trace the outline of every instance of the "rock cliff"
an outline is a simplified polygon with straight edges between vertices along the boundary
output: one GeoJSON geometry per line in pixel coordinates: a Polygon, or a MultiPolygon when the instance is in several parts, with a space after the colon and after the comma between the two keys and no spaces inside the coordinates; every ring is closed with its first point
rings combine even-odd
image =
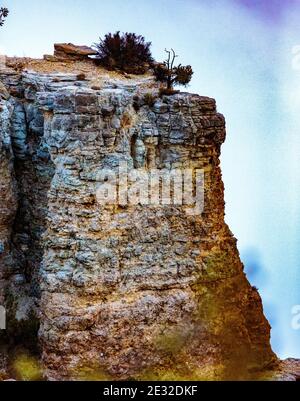
{"type": "MultiPolygon", "coordinates": [[[[246,279],[233,235],[224,221],[224,197],[219,158],[221,146],[225,139],[225,118],[217,112],[214,99],[186,93],[157,97],[158,89],[150,76],[124,77],[94,68],[91,61],[62,63],[9,60],[1,69],[0,138],[0,300],[7,310],[7,330],[2,339],[3,359],[12,354],[14,349],[21,346],[35,353],[42,362],[44,377],[50,380],[91,378],[106,379],[234,379],[255,377],[277,360],[270,347],[270,327],[263,314],[260,296],[246,279]],[[203,172],[203,211],[194,214],[188,204],[125,202],[100,203],[96,195],[103,184],[103,171],[117,172],[121,163],[126,163],[128,173],[141,172],[192,171],[192,178],[197,170],[203,172]]],[[[192,183],[193,194],[201,185],[192,183]]],[[[128,184],[130,192],[135,190],[132,182],[128,184]]]]}

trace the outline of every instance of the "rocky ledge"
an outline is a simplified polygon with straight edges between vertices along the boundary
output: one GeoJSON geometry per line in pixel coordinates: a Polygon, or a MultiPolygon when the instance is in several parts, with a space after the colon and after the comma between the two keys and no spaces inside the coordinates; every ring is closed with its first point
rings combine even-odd
{"type": "Polygon", "coordinates": [[[221,146],[225,139],[225,119],[217,112],[215,99],[187,93],[158,97],[158,88],[151,76],[127,77],[94,69],[89,62],[73,62],[72,66],[51,62],[13,59],[0,68],[0,194],[0,298],[7,311],[7,329],[2,337],[3,378],[15,373],[13,359],[20,349],[30,353],[41,367],[43,377],[49,380],[86,379],[228,379],[295,380],[299,375],[299,362],[293,361],[279,362],[270,347],[270,326],[263,314],[260,294],[247,281],[233,235],[224,221],[224,197],[219,158],[221,146]],[[203,171],[203,211],[191,214],[190,206],[185,204],[100,204],[97,198],[102,170],[117,171],[120,163],[126,163],[129,172],[171,171],[203,171]]]}
{"type": "Polygon", "coordinates": [[[73,61],[88,60],[89,56],[93,56],[97,55],[97,52],[91,48],[87,46],[81,46],[75,45],[71,43],[58,43],[54,45],[55,52],[54,50],[54,56],[50,55],[45,55],[43,59],[50,61],[73,61]]]}

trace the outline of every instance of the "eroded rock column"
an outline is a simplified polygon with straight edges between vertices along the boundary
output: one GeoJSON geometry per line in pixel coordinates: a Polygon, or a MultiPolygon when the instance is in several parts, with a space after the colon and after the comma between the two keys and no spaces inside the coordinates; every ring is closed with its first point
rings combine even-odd
{"type": "Polygon", "coordinates": [[[180,94],[158,100],[150,107],[142,103],[137,107],[139,96],[132,87],[109,88],[98,91],[73,87],[56,92],[51,104],[44,107],[45,137],[55,169],[48,196],[47,230],[44,235],[44,252],[41,273],[41,319],[40,338],[47,375],[49,379],[74,378],[150,378],[181,379],[226,378],[237,372],[245,378],[250,370],[260,369],[275,359],[269,344],[270,327],[263,315],[261,300],[257,290],[251,287],[245,277],[234,238],[224,221],[224,194],[219,164],[220,148],[225,138],[225,124],[223,116],[217,113],[215,100],[189,94],[180,94]],[[96,194],[103,168],[117,171],[120,162],[127,163],[129,171],[139,169],[147,173],[152,169],[204,170],[204,211],[200,214],[189,214],[187,206],[165,205],[98,204],[96,194]]]}

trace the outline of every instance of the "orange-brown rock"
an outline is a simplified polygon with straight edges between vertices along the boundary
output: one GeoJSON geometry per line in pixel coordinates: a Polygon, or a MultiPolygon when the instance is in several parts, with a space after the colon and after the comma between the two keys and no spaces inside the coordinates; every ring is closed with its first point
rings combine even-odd
{"type": "Polygon", "coordinates": [[[81,60],[97,54],[97,52],[91,48],[87,46],[81,46],[75,45],[71,43],[56,43],[58,44],[54,44],[54,50],[55,48],[54,55],[55,57],[60,59],[81,60]]]}

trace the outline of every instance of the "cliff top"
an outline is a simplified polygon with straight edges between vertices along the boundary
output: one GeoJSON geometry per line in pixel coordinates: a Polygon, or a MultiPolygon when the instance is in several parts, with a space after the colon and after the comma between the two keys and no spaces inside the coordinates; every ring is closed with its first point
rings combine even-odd
{"type": "Polygon", "coordinates": [[[100,66],[96,65],[93,59],[75,60],[61,60],[53,58],[39,59],[16,57],[6,57],[4,65],[0,69],[1,73],[8,72],[15,72],[19,73],[26,72],[57,76],[65,75],[78,76],[81,80],[87,82],[89,87],[97,86],[101,87],[105,81],[121,81],[125,84],[137,84],[146,88],[156,88],[160,85],[154,81],[153,76],[150,72],[142,75],[135,75],[117,72],[118,71],[110,71],[100,66]]]}

